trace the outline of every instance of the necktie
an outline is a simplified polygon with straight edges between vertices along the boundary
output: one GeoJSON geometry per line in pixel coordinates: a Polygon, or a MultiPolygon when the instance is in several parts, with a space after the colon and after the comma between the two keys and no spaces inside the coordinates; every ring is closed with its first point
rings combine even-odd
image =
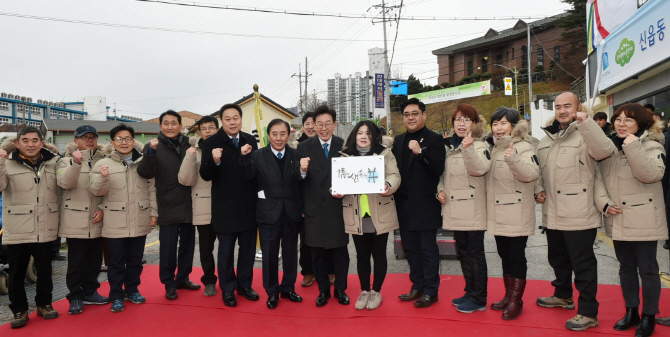
{"type": "Polygon", "coordinates": [[[329,154],[328,145],[330,144],[324,143],[323,146],[325,155],[328,159],[329,154]]]}
{"type": "Polygon", "coordinates": [[[282,153],[277,153],[277,158],[281,160],[282,158],[282,153]]]}
{"type": "Polygon", "coordinates": [[[233,142],[236,147],[239,147],[239,140],[236,138],[231,138],[233,142]]]}

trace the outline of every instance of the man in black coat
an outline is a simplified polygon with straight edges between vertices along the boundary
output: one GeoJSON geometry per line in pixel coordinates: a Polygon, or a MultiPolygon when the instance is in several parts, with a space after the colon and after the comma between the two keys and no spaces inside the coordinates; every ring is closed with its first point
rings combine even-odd
{"type": "Polygon", "coordinates": [[[240,162],[241,150],[247,146],[253,151],[258,149],[255,138],[251,135],[241,131],[242,123],[242,110],[237,104],[226,104],[220,110],[219,114],[223,128],[202,143],[202,156],[200,174],[203,179],[212,182],[212,191],[211,195],[212,209],[211,223],[219,241],[218,260],[217,266],[220,286],[223,293],[223,301],[226,306],[234,307],[237,303],[234,291],[251,301],[257,301],[260,296],[252,289],[253,269],[257,228],[255,218],[257,192],[255,180],[245,181],[243,175],[243,169],[240,162]],[[234,268],[234,251],[236,240],[239,246],[236,276],[234,268]]]}
{"type": "Polygon", "coordinates": [[[430,306],[438,300],[439,276],[439,249],[436,242],[437,229],[441,226],[441,205],[435,196],[436,189],[443,171],[446,153],[442,137],[425,126],[426,118],[425,105],[415,97],[402,104],[403,120],[407,132],[396,136],[392,151],[397,160],[402,182],[395,194],[401,237],[404,250],[410,269],[410,279],[412,287],[410,292],[399,296],[402,301],[415,301],[414,305],[421,308],[430,306]]]}
{"type": "Polygon", "coordinates": [[[272,310],[277,307],[280,294],[282,298],[287,298],[293,302],[301,302],[302,298],[295,291],[295,284],[297,276],[298,251],[297,246],[299,224],[302,219],[302,210],[299,191],[300,169],[296,150],[287,146],[290,130],[290,124],[280,119],[274,119],[267,126],[270,145],[251,153],[251,146],[246,146],[241,149],[243,173],[246,180],[257,179],[259,195],[256,210],[256,221],[258,225],[261,248],[264,253],[262,257],[263,273],[263,285],[269,298],[266,304],[272,310]],[[283,256],[283,277],[280,287],[278,279],[279,251],[281,245],[283,256]]]}
{"type": "Polygon", "coordinates": [[[181,134],[181,116],[174,111],[170,110],[160,115],[159,119],[160,127],[158,138],[152,139],[143,149],[143,159],[138,166],[137,172],[140,176],[147,179],[155,179],[158,208],[158,216],[160,248],[160,259],[159,274],[161,282],[165,285],[167,299],[175,301],[178,297],[176,289],[198,290],[201,286],[190,281],[189,276],[192,270],[195,242],[195,228],[192,224],[192,204],[190,187],[182,185],[178,182],[178,173],[183,159],[187,150],[190,146],[188,137],[181,134]]]}
{"type": "Polygon", "coordinates": [[[331,158],[338,157],[345,140],[333,135],[336,125],[336,112],[327,106],[321,106],[314,111],[314,117],[317,128],[317,136],[298,144],[298,154],[301,166],[301,176],[304,180],[304,212],[305,234],[306,244],[312,248],[312,256],[313,266],[320,293],[316,302],[318,307],[325,306],[331,296],[326,253],[332,253],[334,265],[335,281],[335,296],[340,304],[346,305],[351,302],[346,294],[349,259],[347,247],[349,239],[344,230],[343,210],[341,200],[331,194],[331,158]]]}

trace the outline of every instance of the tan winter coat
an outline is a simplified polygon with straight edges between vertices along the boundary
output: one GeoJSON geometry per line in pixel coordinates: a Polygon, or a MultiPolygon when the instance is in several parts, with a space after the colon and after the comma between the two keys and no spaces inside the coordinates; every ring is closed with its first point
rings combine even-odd
{"type": "Polygon", "coordinates": [[[8,137],[1,146],[8,154],[8,158],[0,158],[0,189],[3,193],[3,226],[2,243],[6,245],[17,244],[50,242],[56,240],[58,234],[59,214],[58,202],[59,198],[59,192],[56,181],[56,164],[59,158],[58,150],[53,144],[45,144],[41,151],[44,161],[37,172],[20,158],[19,152],[14,145],[15,137],[8,137]]]}
{"type": "Polygon", "coordinates": [[[202,151],[199,145],[201,137],[191,137],[189,140],[190,145],[196,149],[196,154],[191,154],[187,152],[182,162],[178,176],[179,183],[185,186],[191,186],[193,216],[192,225],[207,225],[211,223],[211,181],[207,181],[201,178],[199,174],[200,164],[201,166],[202,151]]]}
{"type": "Polygon", "coordinates": [[[69,142],[66,146],[66,154],[58,161],[56,169],[57,184],[62,190],[59,237],[84,239],[101,237],[102,229],[102,221],[94,223],[92,218],[102,201],[102,197],[97,197],[89,192],[88,187],[90,181],[89,174],[93,166],[101,159],[107,156],[103,151],[103,145],[98,145],[97,151],[83,150],[82,164],[75,164],[72,159],[72,153],[77,150],[76,144],[69,142]]]}
{"type": "Polygon", "coordinates": [[[549,229],[566,231],[583,230],[601,227],[601,216],[594,202],[594,187],[596,166],[598,161],[608,157],[613,153],[615,147],[591,117],[580,124],[575,120],[564,130],[560,130],[557,122],[550,120],[548,126],[543,128],[548,136],[542,138],[537,148],[537,153],[542,174],[536,182],[535,193],[545,191],[546,199],[543,205],[543,226],[549,229]],[[594,135],[587,144],[577,130],[594,135]]]}
{"type": "Polygon", "coordinates": [[[141,178],[137,172],[138,163],[142,160],[142,152],[143,144],[135,140],[133,153],[133,163],[129,165],[123,160],[119,153],[114,150],[110,143],[105,147],[112,152],[109,157],[99,160],[93,168],[90,174],[90,180],[89,191],[97,196],[103,196],[103,202],[101,206],[104,212],[102,236],[106,238],[120,238],[137,237],[146,235],[151,231],[150,216],[158,217],[154,179],[141,178]],[[109,166],[109,174],[106,178],[99,173],[100,166],[109,166]]]}
{"type": "MultiPolygon", "coordinates": [[[[653,127],[641,135],[639,140],[622,146],[622,151],[617,151],[610,157],[598,163],[600,171],[597,177],[595,188],[596,196],[595,202],[597,207],[605,216],[605,226],[606,232],[613,240],[626,241],[655,241],[668,239],[668,233],[664,200],[661,179],[664,175],[665,167],[663,159],[665,152],[663,145],[665,137],[659,127],[653,127]],[[615,215],[607,214],[607,207],[616,206],[624,213],[615,215]]],[[[584,138],[588,141],[588,136],[584,133],[584,138]]]]}
{"type": "Polygon", "coordinates": [[[487,232],[492,235],[512,237],[521,236],[530,236],[534,234],[536,221],[535,210],[534,185],[540,174],[539,166],[535,154],[535,150],[531,142],[528,124],[524,119],[517,123],[510,136],[501,137],[492,148],[490,172],[486,176],[487,204],[487,232]],[[511,142],[513,142],[513,149],[517,151],[505,159],[505,154],[511,142]]]}
{"type": "MultiPolygon", "coordinates": [[[[370,215],[378,235],[390,232],[399,228],[399,225],[394,196],[383,196],[380,194],[368,194],[368,202],[371,214],[370,215]]],[[[356,235],[362,235],[363,231],[360,202],[360,195],[347,195],[342,199],[345,230],[346,233],[356,235]]],[[[378,154],[384,156],[385,181],[390,187],[391,194],[395,192],[401,184],[401,179],[395,156],[394,156],[389,147],[384,147],[384,149],[378,154]]],[[[342,157],[351,157],[346,148],[340,151],[342,157]]]]}
{"type": "MultiPolygon", "coordinates": [[[[471,146],[465,149],[462,148],[462,143],[455,148],[452,144],[446,143],[445,171],[441,177],[437,189],[438,193],[442,191],[446,192],[446,203],[442,207],[443,229],[464,231],[487,230],[486,211],[486,182],[485,175],[490,171],[490,149],[488,144],[481,139],[486,128],[486,120],[480,115],[480,122],[472,127],[471,135],[475,140],[471,146]]],[[[451,137],[444,139],[447,143],[451,137]]]]}

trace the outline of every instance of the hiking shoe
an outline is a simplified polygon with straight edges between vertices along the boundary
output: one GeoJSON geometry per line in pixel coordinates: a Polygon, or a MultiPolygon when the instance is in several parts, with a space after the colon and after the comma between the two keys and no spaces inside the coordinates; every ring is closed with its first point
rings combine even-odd
{"type": "Polygon", "coordinates": [[[453,299],[451,303],[456,306],[457,306],[466,302],[469,300],[469,296],[465,295],[464,296],[457,298],[453,299]]]}
{"type": "Polygon", "coordinates": [[[355,308],[356,310],[360,310],[365,309],[368,303],[370,296],[370,291],[362,291],[359,296],[355,304],[355,308]]]}
{"type": "Polygon", "coordinates": [[[215,284],[207,284],[209,285],[205,285],[204,295],[209,297],[217,295],[216,294],[216,288],[215,284]]]}
{"type": "Polygon", "coordinates": [[[366,306],[368,310],[373,310],[379,307],[382,301],[382,297],[380,293],[373,290],[370,293],[370,297],[366,306]]]}
{"type": "Polygon", "coordinates": [[[20,312],[15,313],[12,320],[11,321],[11,328],[13,329],[22,327],[26,325],[29,319],[28,314],[28,310],[20,312]]]}
{"type": "Polygon", "coordinates": [[[116,313],[120,312],[124,310],[124,304],[122,299],[117,299],[113,301],[111,307],[111,312],[116,313]]]}
{"type": "Polygon", "coordinates": [[[57,311],[53,308],[51,304],[49,304],[43,307],[37,306],[37,315],[38,317],[42,317],[46,320],[57,318],[59,317],[59,315],[57,311]]]}
{"type": "Polygon", "coordinates": [[[85,305],[104,305],[109,303],[110,301],[108,297],[105,297],[101,295],[96,291],[95,293],[89,296],[85,296],[83,303],[85,305]]]}
{"type": "Polygon", "coordinates": [[[80,314],[83,310],[83,301],[78,299],[74,299],[70,301],[69,314],[71,315],[75,315],[80,314]]]}
{"type": "Polygon", "coordinates": [[[536,302],[539,306],[547,308],[551,308],[560,307],[566,309],[574,309],[575,305],[572,297],[567,299],[563,299],[553,296],[547,297],[539,297],[536,302]]]}
{"type": "Polygon", "coordinates": [[[467,301],[457,306],[457,311],[464,313],[472,313],[475,311],[485,311],[487,308],[486,304],[482,305],[475,304],[475,303],[468,299],[467,301]]]}
{"type": "Polygon", "coordinates": [[[141,304],[146,302],[146,300],[139,292],[135,292],[130,294],[125,294],[123,300],[131,302],[135,304],[141,304]]]}
{"type": "Polygon", "coordinates": [[[597,327],[599,324],[597,318],[592,318],[583,316],[578,314],[574,317],[566,322],[565,327],[570,330],[575,331],[582,331],[586,330],[591,327],[597,327]]]}

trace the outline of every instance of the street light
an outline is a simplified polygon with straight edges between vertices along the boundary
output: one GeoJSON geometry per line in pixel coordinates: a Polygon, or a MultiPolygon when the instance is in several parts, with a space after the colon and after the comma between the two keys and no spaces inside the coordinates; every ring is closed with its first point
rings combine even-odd
{"type": "MultiPolygon", "coordinates": [[[[494,64],[495,66],[502,67],[509,70],[513,72],[515,79],[515,88],[516,106],[518,110],[518,71],[515,66],[514,69],[498,64],[494,64]]],[[[525,99],[525,93],[524,95],[524,101],[525,99]]]]}

